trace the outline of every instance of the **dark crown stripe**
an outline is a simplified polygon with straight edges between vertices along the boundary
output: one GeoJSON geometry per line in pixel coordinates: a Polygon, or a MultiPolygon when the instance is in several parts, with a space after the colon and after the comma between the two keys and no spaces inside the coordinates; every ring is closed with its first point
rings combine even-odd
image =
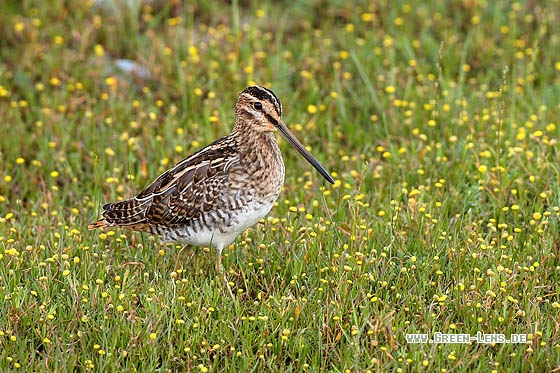
{"type": "Polygon", "coordinates": [[[260,86],[251,86],[247,88],[241,93],[246,93],[260,100],[265,100],[271,102],[274,106],[278,114],[281,115],[282,109],[281,103],[278,97],[270,90],[264,87],[260,86]]]}

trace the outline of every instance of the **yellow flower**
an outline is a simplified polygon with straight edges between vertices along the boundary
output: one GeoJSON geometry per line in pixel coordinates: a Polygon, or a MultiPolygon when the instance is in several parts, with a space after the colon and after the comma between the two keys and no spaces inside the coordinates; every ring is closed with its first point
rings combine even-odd
{"type": "Polygon", "coordinates": [[[392,94],[393,93],[396,91],[395,87],[391,85],[390,85],[385,88],[386,93],[392,94]]]}

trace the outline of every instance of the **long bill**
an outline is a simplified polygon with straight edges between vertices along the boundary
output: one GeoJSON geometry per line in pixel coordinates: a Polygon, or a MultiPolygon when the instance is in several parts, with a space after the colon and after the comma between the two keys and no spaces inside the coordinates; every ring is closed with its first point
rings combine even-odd
{"type": "Polygon", "coordinates": [[[288,128],[284,122],[280,120],[277,128],[282,137],[288,141],[318,172],[330,183],[334,183],[334,179],[326,170],[313,156],[297,139],[288,128]]]}

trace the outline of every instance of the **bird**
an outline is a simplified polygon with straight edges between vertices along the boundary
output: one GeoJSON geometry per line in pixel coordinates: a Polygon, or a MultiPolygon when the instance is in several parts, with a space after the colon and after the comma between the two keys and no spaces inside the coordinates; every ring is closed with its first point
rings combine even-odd
{"type": "Polygon", "coordinates": [[[235,122],[232,133],[213,142],[179,162],[158,177],[142,191],[132,198],[102,205],[102,218],[88,225],[88,229],[118,227],[160,236],[163,242],[178,242],[184,245],[213,247],[217,254],[217,270],[221,274],[230,296],[234,298],[222,266],[222,250],[230,245],[239,234],[255,224],[268,214],[279,195],[285,179],[285,166],[274,132],[278,133],[290,144],[330,183],[334,183],[334,179],[292,133],[282,119],[282,103],[272,90],[259,85],[252,85],[240,92],[235,107],[235,122]]]}

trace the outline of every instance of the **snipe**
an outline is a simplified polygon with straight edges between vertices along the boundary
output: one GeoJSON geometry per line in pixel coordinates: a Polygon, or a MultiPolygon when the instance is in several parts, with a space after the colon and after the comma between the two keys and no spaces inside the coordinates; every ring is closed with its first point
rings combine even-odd
{"type": "Polygon", "coordinates": [[[218,268],[230,293],[233,297],[221,265],[221,252],[242,232],[268,214],[279,194],[284,181],[285,168],[278,144],[273,133],[278,132],[330,183],[334,182],[333,178],[293,135],[281,119],[282,109],[281,102],[272,91],[261,86],[251,86],[240,92],[235,108],[236,122],[231,134],[215,141],[180,162],[157,178],[143,191],[131,199],[103,205],[102,219],[89,225],[89,229],[115,226],[160,235],[164,241],[177,241],[185,244],[214,247],[218,255],[218,268]]]}

